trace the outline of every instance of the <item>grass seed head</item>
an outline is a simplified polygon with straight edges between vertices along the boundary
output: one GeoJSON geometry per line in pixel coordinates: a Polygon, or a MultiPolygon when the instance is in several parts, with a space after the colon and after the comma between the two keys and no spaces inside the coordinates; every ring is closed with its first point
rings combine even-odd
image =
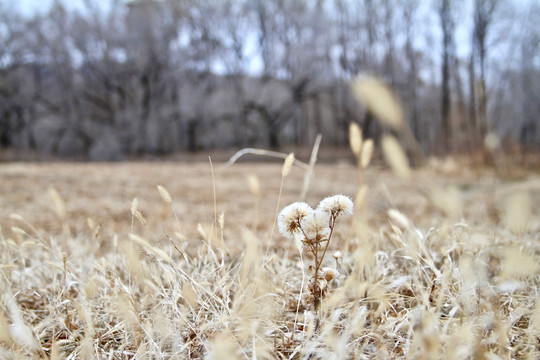
{"type": "Polygon", "coordinates": [[[258,197],[260,194],[260,183],[258,177],[255,175],[249,175],[248,178],[248,182],[249,190],[254,196],[258,197]]]}
{"type": "Polygon", "coordinates": [[[66,215],[65,204],[63,200],[56,189],[51,187],[50,187],[48,191],[49,197],[51,200],[54,206],[54,210],[57,215],[59,219],[64,220],[66,215]]]}
{"type": "Polygon", "coordinates": [[[351,149],[354,154],[357,158],[360,158],[361,153],[362,149],[362,132],[360,128],[356,123],[352,122],[351,122],[349,126],[349,140],[351,149]]]}
{"type": "Polygon", "coordinates": [[[294,163],[295,159],[295,157],[294,153],[290,153],[286,158],[283,165],[282,170],[282,176],[283,178],[287,176],[290,171],[291,168],[294,163]]]}
{"type": "Polygon", "coordinates": [[[21,215],[13,213],[9,215],[9,217],[10,219],[22,222],[24,221],[24,219],[21,215]]]}
{"type": "Polygon", "coordinates": [[[397,140],[393,136],[389,135],[384,135],[382,139],[382,147],[384,156],[387,162],[395,173],[400,177],[407,180],[410,176],[411,171],[409,165],[408,159],[404,151],[397,140]]]}
{"type": "Polygon", "coordinates": [[[409,229],[411,225],[410,221],[404,214],[399,211],[395,209],[391,209],[387,211],[387,212],[389,219],[392,223],[396,225],[402,229],[405,230],[409,229]]]}
{"type": "Polygon", "coordinates": [[[146,221],[144,217],[140,211],[138,209],[138,199],[136,198],[134,198],[132,202],[131,209],[131,215],[136,218],[142,225],[146,225],[146,221]]]}
{"type": "Polygon", "coordinates": [[[362,77],[353,81],[352,88],[354,96],[360,101],[364,102],[367,107],[376,117],[382,123],[395,129],[400,129],[403,125],[403,113],[399,102],[397,98],[387,86],[375,77],[362,77]]]}
{"type": "Polygon", "coordinates": [[[218,223],[221,230],[223,230],[225,225],[225,214],[223,211],[218,218],[218,223]]]}
{"type": "Polygon", "coordinates": [[[15,234],[22,236],[23,236],[27,235],[26,231],[20,227],[12,226],[11,229],[11,231],[15,234]]]}
{"type": "Polygon", "coordinates": [[[372,139],[368,139],[363,143],[362,148],[360,163],[362,169],[366,169],[369,164],[371,161],[372,156],[374,147],[374,143],[372,139]]]}
{"type": "Polygon", "coordinates": [[[157,188],[158,191],[162,198],[166,203],[170,204],[172,203],[172,199],[169,192],[168,192],[166,188],[165,189],[162,185],[158,185],[157,188]]]}

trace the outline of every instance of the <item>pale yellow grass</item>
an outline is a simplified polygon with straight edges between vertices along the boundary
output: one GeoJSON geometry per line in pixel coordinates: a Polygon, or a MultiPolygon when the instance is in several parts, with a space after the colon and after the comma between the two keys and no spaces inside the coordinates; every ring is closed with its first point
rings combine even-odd
{"type": "MultiPolygon", "coordinates": [[[[405,181],[390,172],[371,166],[365,173],[367,221],[356,229],[354,218],[339,224],[330,251],[341,250],[340,255],[326,259],[326,264],[337,268],[342,276],[332,281],[330,295],[322,302],[317,329],[305,298],[299,298],[303,269],[295,246],[275,233],[269,252],[266,248],[274,221],[282,175],[282,164],[236,164],[225,169],[214,162],[214,185],[209,162],[189,164],[163,163],[85,164],[0,164],[0,358],[103,359],[181,359],[188,358],[239,359],[464,358],[538,358],[540,354],[539,326],[540,310],[540,178],[533,174],[519,181],[503,182],[487,171],[480,173],[458,167],[413,171],[405,181]]],[[[354,197],[358,189],[358,170],[345,163],[329,165],[317,164],[305,201],[313,205],[328,195],[340,193],[354,197]]],[[[306,170],[293,166],[284,181],[280,207],[299,200],[306,170]]]]}

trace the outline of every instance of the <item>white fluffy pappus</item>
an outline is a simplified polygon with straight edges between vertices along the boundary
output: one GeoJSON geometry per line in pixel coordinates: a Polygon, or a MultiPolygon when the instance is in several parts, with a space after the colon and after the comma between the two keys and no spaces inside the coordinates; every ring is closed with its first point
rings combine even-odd
{"type": "Polygon", "coordinates": [[[322,274],[322,276],[325,280],[330,281],[334,279],[339,278],[340,275],[338,271],[332,268],[328,267],[321,268],[323,276],[322,274]]]}
{"type": "Polygon", "coordinates": [[[313,239],[317,238],[322,239],[326,239],[330,234],[330,216],[327,212],[317,209],[310,214],[303,218],[300,224],[305,233],[306,237],[309,239],[313,239]]]}
{"type": "Polygon", "coordinates": [[[314,211],[307,203],[303,202],[296,202],[289,205],[282,209],[278,216],[278,227],[281,234],[286,237],[290,239],[294,239],[294,235],[301,232],[300,224],[303,219],[313,213],[314,211]]]}
{"type": "Polygon", "coordinates": [[[340,194],[327,197],[320,202],[317,208],[331,215],[335,216],[342,215],[349,216],[353,214],[354,210],[354,204],[350,197],[340,194]]]}

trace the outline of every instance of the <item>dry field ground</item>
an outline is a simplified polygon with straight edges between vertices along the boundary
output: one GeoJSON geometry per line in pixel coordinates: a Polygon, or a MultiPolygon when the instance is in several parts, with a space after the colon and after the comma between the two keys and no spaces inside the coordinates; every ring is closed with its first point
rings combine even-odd
{"type": "MultiPolygon", "coordinates": [[[[295,166],[284,180],[280,198],[282,163],[238,163],[228,167],[203,161],[191,163],[162,162],[103,164],[42,163],[0,163],[0,359],[182,359],[186,358],[241,359],[356,359],[367,358],[540,359],[540,175],[523,171],[519,177],[500,178],[490,170],[472,169],[449,162],[415,170],[407,181],[375,165],[364,172],[367,197],[351,218],[339,219],[325,264],[334,267],[340,275],[324,284],[328,290],[320,310],[312,312],[307,295],[310,257],[300,258],[297,247],[274,229],[277,209],[299,200],[305,170],[295,166]]],[[[305,201],[314,206],[327,195],[344,194],[356,198],[360,180],[357,168],[346,162],[316,165],[305,201]]]]}

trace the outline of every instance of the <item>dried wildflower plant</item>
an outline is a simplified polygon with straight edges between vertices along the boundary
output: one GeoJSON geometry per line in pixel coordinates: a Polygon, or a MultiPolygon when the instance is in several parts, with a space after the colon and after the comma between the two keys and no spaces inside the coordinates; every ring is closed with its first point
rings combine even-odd
{"type": "Polygon", "coordinates": [[[279,213],[278,224],[281,234],[287,238],[295,241],[300,252],[305,251],[313,257],[313,264],[308,267],[311,274],[308,287],[310,295],[308,301],[314,311],[318,311],[322,300],[327,294],[330,281],[339,277],[338,271],[328,267],[322,267],[324,259],[330,244],[337,218],[341,216],[351,216],[354,210],[354,204],[348,196],[342,195],[336,195],[324,198],[314,210],[306,202],[296,202],[287,206],[279,213]]]}

